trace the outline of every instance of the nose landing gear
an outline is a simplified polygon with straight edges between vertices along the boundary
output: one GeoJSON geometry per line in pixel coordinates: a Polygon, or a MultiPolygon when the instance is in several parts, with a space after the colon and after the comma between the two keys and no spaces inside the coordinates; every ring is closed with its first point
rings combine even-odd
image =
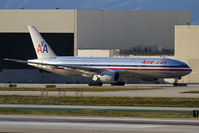
{"type": "Polygon", "coordinates": [[[178,80],[182,78],[180,77],[178,78],[176,78],[174,83],[173,84],[174,87],[181,86],[187,86],[187,84],[185,83],[178,83],[178,80]]]}

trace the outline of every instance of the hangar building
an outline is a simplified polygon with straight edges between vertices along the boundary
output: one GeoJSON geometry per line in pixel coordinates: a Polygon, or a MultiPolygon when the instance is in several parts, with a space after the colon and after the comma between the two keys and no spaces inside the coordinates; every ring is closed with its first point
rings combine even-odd
{"type": "MultiPolygon", "coordinates": [[[[174,55],[174,25],[191,25],[191,12],[170,12],[148,11],[139,11],[95,10],[27,10],[21,9],[19,10],[0,10],[0,58],[32,59],[36,57],[30,37],[28,32],[27,25],[35,25],[49,44],[51,45],[57,55],[79,56],[81,52],[85,56],[90,56],[88,52],[82,52],[82,51],[91,49],[98,50],[118,50],[122,52],[118,54],[124,54],[126,55],[134,53],[143,54],[143,53],[163,55],[161,54],[174,55]]],[[[25,64],[13,63],[1,61],[0,82],[74,82],[73,78],[67,78],[63,77],[55,78],[55,74],[46,73],[42,71],[28,67],[25,64]]]]}

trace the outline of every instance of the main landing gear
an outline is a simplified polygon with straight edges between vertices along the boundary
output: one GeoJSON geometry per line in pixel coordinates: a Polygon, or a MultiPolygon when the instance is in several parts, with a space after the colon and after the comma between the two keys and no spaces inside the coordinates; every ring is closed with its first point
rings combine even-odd
{"type": "Polygon", "coordinates": [[[94,75],[92,81],[88,83],[90,84],[87,85],[92,86],[102,86],[103,84],[99,77],[99,75],[94,75]]]}
{"type": "Polygon", "coordinates": [[[111,83],[111,86],[125,86],[125,82],[121,81],[115,83],[111,83]]]}
{"type": "MultiPolygon", "coordinates": [[[[94,75],[92,81],[87,84],[90,86],[102,86],[103,84],[100,78],[99,79],[99,75],[94,75]]],[[[124,86],[125,84],[125,82],[120,80],[117,82],[111,83],[111,86],[124,86]]]]}
{"type": "MultiPolygon", "coordinates": [[[[102,86],[104,84],[100,81],[91,81],[91,83],[90,81],[88,85],[91,86],[102,86]]],[[[119,81],[121,82],[111,83],[111,86],[125,86],[125,82],[119,81]]]]}
{"type": "Polygon", "coordinates": [[[90,81],[88,85],[91,86],[102,86],[104,84],[100,81],[91,81],[91,83],[90,81]]]}

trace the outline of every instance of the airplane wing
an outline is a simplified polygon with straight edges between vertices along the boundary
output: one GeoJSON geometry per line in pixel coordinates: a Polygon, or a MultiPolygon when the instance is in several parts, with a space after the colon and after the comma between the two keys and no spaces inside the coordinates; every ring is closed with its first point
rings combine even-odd
{"type": "Polygon", "coordinates": [[[92,76],[98,74],[100,74],[101,73],[103,69],[90,67],[80,66],[65,64],[57,64],[41,63],[28,61],[27,63],[30,64],[35,64],[49,66],[53,68],[51,69],[63,69],[67,70],[76,71],[88,76],[92,76]]]}
{"type": "Polygon", "coordinates": [[[108,69],[104,68],[98,68],[90,66],[80,66],[76,65],[62,64],[54,64],[44,63],[40,63],[28,61],[29,64],[33,64],[44,65],[52,67],[54,69],[63,69],[67,70],[76,71],[82,73],[84,75],[91,76],[100,74],[105,71],[117,71],[120,75],[122,77],[129,77],[128,74],[129,76],[129,71],[125,70],[113,70],[106,68],[108,69]]]}

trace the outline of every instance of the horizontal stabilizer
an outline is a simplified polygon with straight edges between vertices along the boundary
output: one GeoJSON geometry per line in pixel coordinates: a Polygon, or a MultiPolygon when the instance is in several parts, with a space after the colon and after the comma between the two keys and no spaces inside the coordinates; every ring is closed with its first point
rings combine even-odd
{"type": "Polygon", "coordinates": [[[5,58],[2,60],[11,61],[22,63],[29,63],[27,62],[29,61],[23,60],[14,59],[5,58]]]}

